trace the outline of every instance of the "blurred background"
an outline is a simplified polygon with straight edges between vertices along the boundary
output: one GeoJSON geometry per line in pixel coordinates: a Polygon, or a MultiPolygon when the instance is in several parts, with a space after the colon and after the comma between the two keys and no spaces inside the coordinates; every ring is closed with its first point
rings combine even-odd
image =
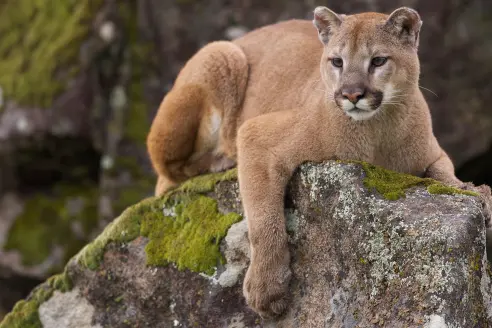
{"type": "Polygon", "coordinates": [[[340,13],[371,11],[390,12],[400,6],[411,6],[419,11],[424,22],[421,34],[420,53],[422,71],[421,86],[433,91],[422,90],[432,110],[435,134],[455,163],[460,179],[492,185],[492,36],[492,0],[334,0],[330,1],[286,0],[0,0],[0,317],[35,286],[49,276],[62,270],[64,263],[128,206],[152,195],[154,179],[144,145],[147,130],[160,102],[182,66],[201,46],[213,40],[234,39],[259,26],[292,18],[312,19],[312,10],[320,4],[340,13]]]}

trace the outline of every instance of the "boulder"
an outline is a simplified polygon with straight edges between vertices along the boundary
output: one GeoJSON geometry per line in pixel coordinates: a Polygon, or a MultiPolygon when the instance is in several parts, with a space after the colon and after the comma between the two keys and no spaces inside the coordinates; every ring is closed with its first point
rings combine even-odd
{"type": "Polygon", "coordinates": [[[444,186],[434,181],[396,173],[364,163],[330,161],[320,164],[306,163],[297,170],[288,187],[285,211],[292,262],[293,278],[290,289],[291,303],[285,315],[273,321],[265,321],[247,307],[242,294],[242,280],[249,261],[249,252],[246,223],[243,217],[235,171],[196,177],[161,198],[149,198],[129,208],[107,226],[103,233],[70,260],[63,273],[52,277],[32,291],[28,298],[19,302],[0,324],[1,328],[22,327],[355,327],[484,327],[492,323],[492,302],[490,271],[485,252],[485,213],[481,201],[472,193],[444,186]]]}

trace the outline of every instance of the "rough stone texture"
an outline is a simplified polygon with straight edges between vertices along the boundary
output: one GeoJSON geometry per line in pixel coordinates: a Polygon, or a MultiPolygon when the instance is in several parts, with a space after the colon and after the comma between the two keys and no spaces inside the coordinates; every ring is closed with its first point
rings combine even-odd
{"type": "Polygon", "coordinates": [[[56,291],[51,298],[40,306],[39,311],[40,319],[44,328],[102,328],[100,324],[92,325],[91,323],[94,310],[93,306],[87,302],[84,298],[80,297],[78,288],[71,291],[63,293],[56,291]]]}
{"type": "Polygon", "coordinates": [[[490,310],[489,277],[486,270],[483,217],[480,208],[472,198],[464,197],[431,195],[420,189],[407,193],[406,198],[395,201],[388,201],[367,192],[360,182],[360,170],[355,167],[332,165],[328,166],[305,166],[294,182],[291,195],[293,206],[290,212],[294,259],[292,266],[296,280],[293,286],[294,306],[282,322],[287,327],[321,326],[337,327],[370,327],[374,324],[390,327],[419,327],[425,323],[430,324],[434,315],[441,317],[449,327],[467,327],[484,326],[489,322],[490,310]]]}
{"type": "MultiPolygon", "coordinates": [[[[304,164],[294,176],[289,186],[285,212],[292,256],[293,279],[290,290],[292,302],[285,316],[274,322],[265,322],[246,307],[241,290],[242,281],[249,256],[245,221],[234,224],[220,245],[227,260],[226,266],[219,265],[213,276],[178,270],[172,264],[161,267],[146,266],[146,238],[139,237],[127,243],[111,243],[106,247],[102,261],[96,270],[90,270],[81,265],[86,248],[69,263],[67,272],[81,302],[69,307],[60,303],[62,295],[55,292],[55,301],[41,304],[41,319],[47,312],[66,319],[74,315],[72,309],[90,305],[94,309],[91,324],[114,327],[306,327],[484,327],[492,323],[491,283],[485,253],[484,213],[480,203],[475,197],[459,195],[430,195],[423,186],[406,190],[406,197],[395,201],[385,200],[379,193],[365,189],[363,182],[365,171],[357,164],[328,162],[323,164],[304,164]]],[[[238,185],[235,181],[218,182],[214,191],[206,194],[218,200],[222,212],[239,211],[238,185]]],[[[172,208],[157,208],[156,211],[169,213],[172,208]]],[[[113,225],[123,224],[120,218],[113,225]]]]}

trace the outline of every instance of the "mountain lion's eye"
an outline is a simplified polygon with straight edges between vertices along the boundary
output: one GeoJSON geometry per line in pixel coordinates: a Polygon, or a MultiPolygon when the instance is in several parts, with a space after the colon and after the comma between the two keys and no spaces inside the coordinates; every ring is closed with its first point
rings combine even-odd
{"type": "Polygon", "coordinates": [[[339,68],[343,66],[343,60],[340,58],[332,58],[331,61],[333,66],[337,67],[339,68]]]}
{"type": "Polygon", "coordinates": [[[387,57],[374,57],[371,62],[372,65],[378,67],[383,66],[387,61],[387,57]]]}

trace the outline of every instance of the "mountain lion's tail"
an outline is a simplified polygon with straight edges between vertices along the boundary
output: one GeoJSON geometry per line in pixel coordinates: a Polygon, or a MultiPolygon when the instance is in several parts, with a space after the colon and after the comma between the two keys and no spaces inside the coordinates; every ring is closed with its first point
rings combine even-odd
{"type": "Polygon", "coordinates": [[[156,195],[160,195],[173,186],[193,176],[210,171],[219,171],[233,166],[236,152],[236,122],[242,105],[248,78],[248,64],[244,52],[232,42],[220,41],[208,44],[194,55],[186,64],[179,74],[172,89],[164,98],[153,121],[147,140],[147,147],[153,167],[158,175],[158,180],[155,191],[156,195]]]}

